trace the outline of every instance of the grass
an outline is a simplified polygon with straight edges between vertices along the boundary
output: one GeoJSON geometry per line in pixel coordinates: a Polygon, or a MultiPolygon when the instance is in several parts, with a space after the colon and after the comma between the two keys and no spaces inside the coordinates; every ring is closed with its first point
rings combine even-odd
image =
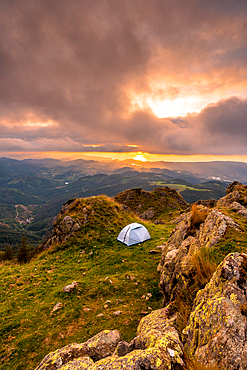
{"type": "MultiPolygon", "coordinates": [[[[33,370],[46,354],[73,342],[83,342],[104,329],[120,329],[123,340],[130,341],[136,334],[136,330],[143,313],[162,307],[162,295],[158,287],[159,279],[156,270],[161,254],[148,254],[149,250],[166,241],[174,225],[168,222],[163,225],[155,225],[150,222],[142,222],[150,232],[151,239],[143,243],[130,247],[116,241],[119,231],[128,223],[140,220],[130,213],[124,213],[116,203],[105,197],[96,197],[77,202],[69,215],[76,219],[82,217],[82,209],[87,206],[89,222],[78,232],[66,242],[40,254],[37,258],[24,265],[19,265],[12,262],[5,262],[0,265],[0,369],[23,370],[33,370]],[[75,280],[80,284],[72,294],[64,293],[62,288],[75,280]],[[51,314],[52,309],[59,301],[63,308],[51,314]],[[114,311],[123,311],[119,316],[115,316],[114,311]],[[146,296],[151,292],[151,297],[146,296]]],[[[229,252],[247,252],[247,229],[246,220],[229,210],[223,210],[239,224],[242,233],[230,228],[214,248],[203,249],[192,259],[195,273],[195,284],[184,291],[172,308],[178,310],[178,329],[181,334],[187,322],[196,292],[206,284],[216,267],[229,252]]],[[[199,370],[216,370],[216,368],[204,367],[191,359],[190,369],[199,370]]]]}
{"type": "Polygon", "coordinates": [[[154,183],[158,186],[163,186],[171,188],[177,190],[179,193],[187,189],[197,191],[204,191],[208,189],[200,189],[189,186],[182,184],[167,183],[163,181],[157,181],[154,183]]]}
{"type": "Polygon", "coordinates": [[[121,213],[120,209],[116,218],[115,204],[102,197],[102,202],[86,205],[94,209],[94,218],[91,214],[91,223],[87,224],[82,231],[77,233],[66,242],[40,254],[36,259],[25,265],[18,265],[9,262],[1,265],[0,270],[0,275],[2,283],[0,287],[0,333],[1,340],[0,359],[0,369],[10,368],[13,370],[34,369],[47,353],[73,342],[81,342],[85,341],[103,329],[119,329],[123,339],[129,341],[136,335],[136,331],[139,321],[143,315],[142,311],[147,312],[162,307],[162,295],[158,287],[158,275],[156,270],[161,254],[148,254],[149,250],[167,240],[173,226],[145,224],[152,238],[144,243],[129,247],[116,240],[119,230],[129,222],[138,221],[133,215],[121,213]],[[75,292],[69,294],[63,292],[62,287],[76,280],[80,284],[75,292]],[[62,308],[51,314],[52,309],[57,302],[62,302],[62,308]],[[115,316],[114,312],[119,310],[123,312],[119,316],[115,316]],[[110,222],[113,216],[115,220],[115,226],[110,222]],[[146,293],[152,293],[150,299],[146,293]]]}

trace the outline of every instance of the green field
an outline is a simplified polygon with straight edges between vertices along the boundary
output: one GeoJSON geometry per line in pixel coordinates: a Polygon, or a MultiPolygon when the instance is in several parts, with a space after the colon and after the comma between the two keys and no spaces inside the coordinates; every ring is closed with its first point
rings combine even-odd
{"type": "Polygon", "coordinates": [[[157,181],[154,183],[158,186],[163,186],[171,188],[177,190],[179,193],[187,189],[197,191],[205,191],[205,189],[200,189],[185,185],[181,184],[168,183],[161,181],[157,181]]]}

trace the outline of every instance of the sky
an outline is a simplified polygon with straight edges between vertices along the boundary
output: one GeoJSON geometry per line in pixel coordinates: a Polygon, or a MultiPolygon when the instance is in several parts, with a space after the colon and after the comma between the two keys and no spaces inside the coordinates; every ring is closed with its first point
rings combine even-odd
{"type": "Polygon", "coordinates": [[[0,0],[0,156],[21,158],[39,156],[78,158],[82,155],[99,155],[122,159],[133,158],[144,160],[174,158],[211,160],[220,159],[247,161],[247,0],[34,0],[0,0]]]}

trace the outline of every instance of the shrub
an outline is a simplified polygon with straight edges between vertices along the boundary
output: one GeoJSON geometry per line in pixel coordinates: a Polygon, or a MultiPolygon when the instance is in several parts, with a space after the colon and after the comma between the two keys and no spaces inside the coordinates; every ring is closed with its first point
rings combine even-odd
{"type": "Polygon", "coordinates": [[[196,227],[197,229],[200,225],[200,224],[204,222],[208,214],[208,211],[205,209],[199,209],[197,205],[193,203],[191,211],[192,212],[191,219],[191,225],[196,227]]]}

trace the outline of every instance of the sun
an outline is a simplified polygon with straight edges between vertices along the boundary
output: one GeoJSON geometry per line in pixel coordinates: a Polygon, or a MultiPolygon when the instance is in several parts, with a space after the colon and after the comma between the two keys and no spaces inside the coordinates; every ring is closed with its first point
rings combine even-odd
{"type": "Polygon", "coordinates": [[[144,153],[140,152],[138,152],[133,158],[133,159],[138,161],[147,162],[147,160],[144,155],[144,153]]]}
{"type": "Polygon", "coordinates": [[[181,97],[174,99],[156,100],[148,99],[148,103],[150,107],[156,116],[160,118],[171,117],[169,118],[179,117],[177,116],[183,117],[190,113],[199,113],[203,106],[202,102],[198,99],[193,97],[181,97]]]}

